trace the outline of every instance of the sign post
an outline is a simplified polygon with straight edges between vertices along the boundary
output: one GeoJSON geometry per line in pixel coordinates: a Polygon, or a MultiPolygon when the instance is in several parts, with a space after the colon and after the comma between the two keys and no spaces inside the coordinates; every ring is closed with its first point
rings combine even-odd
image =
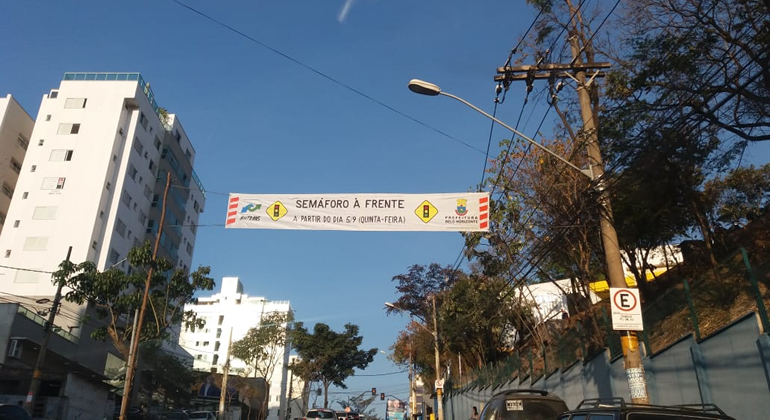
{"type": "Polygon", "coordinates": [[[639,291],[635,288],[610,288],[612,322],[613,330],[628,331],[644,331],[643,321],[639,291]]]}

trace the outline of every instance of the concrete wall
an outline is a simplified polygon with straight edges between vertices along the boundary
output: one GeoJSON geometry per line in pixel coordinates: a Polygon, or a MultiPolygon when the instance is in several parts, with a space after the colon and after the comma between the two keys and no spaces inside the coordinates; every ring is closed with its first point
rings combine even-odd
{"type": "MultiPolygon", "coordinates": [[[[741,420],[766,419],[770,409],[770,337],[762,332],[755,314],[751,313],[698,343],[692,336],[686,336],[660,352],[644,359],[649,395],[652,403],[664,405],[702,403],[714,403],[728,414],[741,420]]],[[[563,370],[558,370],[546,377],[526,378],[521,382],[514,378],[506,384],[495,389],[495,393],[508,389],[523,388],[545,389],[561,397],[572,409],[584,399],[602,397],[621,397],[630,401],[623,365],[622,357],[610,361],[609,352],[604,352],[591,359],[576,363],[563,370]]],[[[445,405],[453,408],[447,411],[447,420],[467,420],[472,405],[482,406],[480,399],[488,399],[484,392],[474,388],[463,392],[455,392],[448,397],[445,405]]]]}
{"type": "Polygon", "coordinates": [[[101,420],[105,418],[109,418],[113,415],[114,405],[113,401],[108,400],[108,390],[106,385],[98,386],[93,383],[82,378],[77,375],[69,374],[67,377],[67,382],[65,390],[65,395],[67,399],[66,413],[65,418],[73,420],[101,420]]]}

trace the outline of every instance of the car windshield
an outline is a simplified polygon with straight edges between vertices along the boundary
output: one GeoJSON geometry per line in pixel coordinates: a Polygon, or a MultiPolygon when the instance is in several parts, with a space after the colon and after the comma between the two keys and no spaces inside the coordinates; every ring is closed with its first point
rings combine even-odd
{"type": "Polygon", "coordinates": [[[329,419],[334,417],[334,415],[332,412],[324,411],[309,411],[305,417],[308,418],[316,418],[329,419]]]}

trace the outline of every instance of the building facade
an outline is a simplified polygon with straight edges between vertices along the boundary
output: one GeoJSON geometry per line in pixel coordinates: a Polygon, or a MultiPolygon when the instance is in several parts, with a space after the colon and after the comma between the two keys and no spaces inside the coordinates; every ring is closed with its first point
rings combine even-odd
{"type": "MultiPolygon", "coordinates": [[[[159,255],[170,259],[176,267],[186,270],[191,266],[199,214],[204,210],[205,196],[201,183],[193,170],[195,151],[178,118],[158,106],[152,91],[139,73],[65,73],[60,85],[43,96],[33,128],[24,137],[13,132],[13,145],[27,149],[24,158],[13,158],[20,163],[18,179],[9,195],[13,196],[5,216],[5,227],[0,235],[0,297],[14,315],[14,322],[0,329],[0,349],[17,350],[20,357],[10,357],[0,363],[0,383],[7,394],[26,395],[28,383],[10,380],[12,375],[20,379],[30,377],[36,349],[40,347],[43,318],[57,290],[50,277],[72,248],[70,260],[75,263],[91,260],[100,271],[115,267],[130,272],[126,258],[130,249],[147,241],[153,242],[158,234],[166,180],[170,178],[170,188],[165,200],[165,224],[160,239],[159,255]]],[[[89,336],[100,322],[92,314],[87,323],[84,314],[91,309],[64,301],[55,319],[55,333],[62,345],[51,346],[46,357],[60,362],[48,382],[48,398],[63,398],[69,400],[68,407],[81,400],[76,416],[73,411],[61,418],[103,419],[105,410],[96,399],[87,404],[88,394],[97,399],[103,389],[96,393],[77,393],[87,388],[81,379],[88,376],[103,386],[102,379],[123,366],[122,355],[108,342],[93,339],[89,336]],[[63,366],[74,366],[81,370],[74,376],[63,366]]],[[[183,361],[193,359],[182,348],[165,346],[163,350],[183,361]]],[[[50,411],[52,405],[45,402],[33,408],[41,413],[50,411]]]]}
{"type": "MultiPolygon", "coordinates": [[[[292,311],[289,301],[270,301],[263,297],[253,297],[243,293],[243,287],[238,277],[223,277],[220,292],[210,297],[199,297],[196,305],[189,305],[184,309],[194,311],[197,317],[205,320],[205,327],[196,329],[183,329],[180,335],[179,344],[194,356],[194,370],[209,372],[221,372],[228,356],[230,336],[232,342],[242,339],[250,329],[258,326],[263,316],[273,312],[288,313],[292,311]]],[[[271,378],[264,378],[269,383],[268,420],[277,420],[285,418],[287,403],[287,395],[289,384],[289,367],[290,346],[288,341],[281,354],[276,355],[277,364],[271,378]]],[[[230,372],[241,372],[246,375],[254,375],[254,369],[238,359],[230,358],[230,372]]]]}
{"type": "Polygon", "coordinates": [[[34,124],[33,119],[9,93],[5,98],[0,98],[0,189],[0,235],[4,228],[10,204],[28,147],[34,124]]]}
{"type": "Polygon", "coordinates": [[[148,83],[137,73],[65,73],[62,83],[43,97],[6,218],[9,227],[0,236],[0,262],[5,266],[25,268],[21,270],[0,268],[0,287],[3,291],[29,297],[52,297],[56,290],[47,272],[55,271],[72,246],[72,262],[93,261],[100,271],[116,266],[128,269],[125,259],[130,249],[148,240],[153,241],[157,233],[167,172],[171,174],[171,185],[166,202],[166,227],[161,237],[160,255],[168,258],[178,267],[189,269],[195,244],[196,226],[205,203],[202,185],[192,169],[195,151],[178,119],[158,106],[148,83]]]}

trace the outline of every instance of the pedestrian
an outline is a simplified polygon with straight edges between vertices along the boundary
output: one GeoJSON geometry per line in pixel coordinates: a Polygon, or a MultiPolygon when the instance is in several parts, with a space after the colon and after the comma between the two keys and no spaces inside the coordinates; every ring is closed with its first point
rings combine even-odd
{"type": "Polygon", "coordinates": [[[472,412],[470,416],[469,420],[479,420],[479,414],[478,410],[476,406],[473,406],[472,408],[472,412]]]}

